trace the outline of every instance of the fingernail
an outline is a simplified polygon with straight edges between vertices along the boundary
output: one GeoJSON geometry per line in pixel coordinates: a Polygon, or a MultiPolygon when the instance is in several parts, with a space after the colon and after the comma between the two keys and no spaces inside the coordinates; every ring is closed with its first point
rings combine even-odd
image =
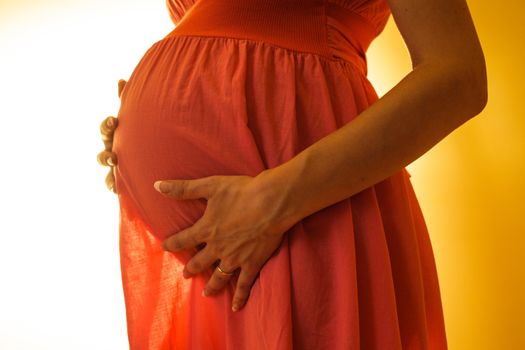
{"type": "Polygon", "coordinates": [[[232,306],[232,310],[233,312],[237,312],[239,308],[237,304],[236,304],[232,306]]]}
{"type": "Polygon", "coordinates": [[[203,290],[202,292],[202,296],[205,297],[207,296],[206,290],[203,290]]]}
{"type": "Polygon", "coordinates": [[[154,187],[157,191],[162,192],[160,188],[160,185],[162,181],[157,181],[154,183],[154,187]]]}

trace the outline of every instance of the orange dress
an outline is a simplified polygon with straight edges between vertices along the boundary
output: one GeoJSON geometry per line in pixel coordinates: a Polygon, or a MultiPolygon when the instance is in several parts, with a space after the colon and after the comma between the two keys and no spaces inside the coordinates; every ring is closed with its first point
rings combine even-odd
{"type": "Polygon", "coordinates": [[[175,29],[148,49],[136,67],[122,93],[118,127],[114,136],[114,149],[119,161],[116,170],[116,184],[120,207],[120,255],[129,342],[132,350],[158,349],[279,350],[297,349],[334,350],[447,349],[438,278],[429,235],[406,168],[349,198],[307,216],[286,232],[281,245],[262,268],[244,308],[235,313],[230,310],[234,289],[233,281],[221,294],[207,298],[200,295],[213,269],[189,279],[182,277],[182,268],[196,250],[175,254],[161,249],[162,240],[194,224],[205,211],[205,199],[183,201],[163,197],[152,186],[157,179],[192,179],[215,175],[256,175],[264,169],[275,167],[289,160],[304,149],[352,120],[379,98],[366,76],[366,51],[371,41],[381,33],[390,15],[386,0],[166,0],[175,29]]]}

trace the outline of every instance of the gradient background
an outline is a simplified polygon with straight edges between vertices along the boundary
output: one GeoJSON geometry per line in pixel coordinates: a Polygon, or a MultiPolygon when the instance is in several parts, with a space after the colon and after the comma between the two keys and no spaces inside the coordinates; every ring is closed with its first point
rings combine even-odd
{"type": "MultiPolygon", "coordinates": [[[[118,252],[118,198],[104,186],[107,169],[97,165],[96,154],[103,149],[98,128],[103,118],[118,113],[117,80],[127,79],[147,48],[173,29],[163,0],[0,0],[0,155],[1,159],[0,188],[0,349],[127,349],[124,302],[121,288],[118,252]]],[[[525,116],[521,105],[525,72],[524,17],[525,5],[519,0],[509,0],[498,7],[487,1],[468,1],[485,52],[488,70],[489,102],[482,114],[468,121],[408,167],[429,228],[439,273],[449,349],[525,349],[525,175],[525,116]]],[[[384,33],[369,48],[369,77],[381,96],[412,69],[408,52],[391,18],[384,33]]]]}

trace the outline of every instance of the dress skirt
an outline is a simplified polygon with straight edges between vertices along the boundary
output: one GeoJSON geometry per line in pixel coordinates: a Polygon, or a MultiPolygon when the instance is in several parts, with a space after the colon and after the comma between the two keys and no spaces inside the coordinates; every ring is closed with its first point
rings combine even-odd
{"type": "MultiPolygon", "coordinates": [[[[120,208],[120,256],[129,343],[132,350],[151,349],[248,349],[253,350],[324,349],[331,350],[446,349],[445,329],[437,273],[429,234],[408,173],[404,168],[380,182],[352,196],[305,217],[286,232],[282,243],[260,271],[244,309],[232,313],[231,306],[235,286],[232,282],[218,295],[204,298],[201,293],[213,269],[188,279],[182,277],[182,268],[196,251],[177,253],[164,251],[160,246],[164,239],[194,224],[202,215],[206,206],[205,199],[177,200],[163,197],[152,185],[158,179],[193,179],[215,175],[256,175],[287,161],[317,141],[353,120],[379,98],[366,76],[366,47],[380,31],[366,18],[351,7],[353,1],[293,0],[197,0],[179,20],[175,29],[148,49],[136,67],[123,90],[113,151],[117,154],[116,183],[120,208]]],[[[357,1],[362,7],[374,2],[376,12],[380,9],[377,1],[357,1]]]]}

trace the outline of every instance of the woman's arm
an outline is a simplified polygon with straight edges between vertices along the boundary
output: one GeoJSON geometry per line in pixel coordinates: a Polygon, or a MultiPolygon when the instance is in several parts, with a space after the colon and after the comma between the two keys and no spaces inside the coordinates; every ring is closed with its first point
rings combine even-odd
{"type": "Polygon", "coordinates": [[[462,0],[389,0],[393,17],[408,47],[413,65],[413,70],[391,90],[351,122],[323,138],[300,153],[289,161],[259,175],[261,189],[279,202],[272,214],[285,222],[295,222],[325,207],[347,198],[388,177],[421,156],[446,136],[468,120],[482,111],[487,101],[486,71],[484,57],[466,2],[462,0]]]}
{"type": "MultiPolygon", "coordinates": [[[[304,217],[354,194],[388,177],[420,156],[463,123],[480,112],[486,104],[486,75],[483,54],[465,0],[389,0],[394,17],[408,46],[413,62],[414,70],[389,92],[349,123],[315,143],[284,164],[264,171],[256,176],[212,176],[200,179],[159,181],[156,186],[157,190],[167,196],[177,199],[207,198],[205,214],[195,224],[167,238],[163,243],[164,249],[174,252],[192,248],[205,241],[206,247],[196,253],[182,271],[187,278],[208,269],[215,261],[220,260],[221,269],[232,272],[241,267],[233,299],[234,310],[242,308],[247,300],[253,283],[260,269],[281,243],[283,233],[304,217]]],[[[205,286],[206,295],[215,295],[228,284],[231,277],[215,270],[205,286]]]]}

